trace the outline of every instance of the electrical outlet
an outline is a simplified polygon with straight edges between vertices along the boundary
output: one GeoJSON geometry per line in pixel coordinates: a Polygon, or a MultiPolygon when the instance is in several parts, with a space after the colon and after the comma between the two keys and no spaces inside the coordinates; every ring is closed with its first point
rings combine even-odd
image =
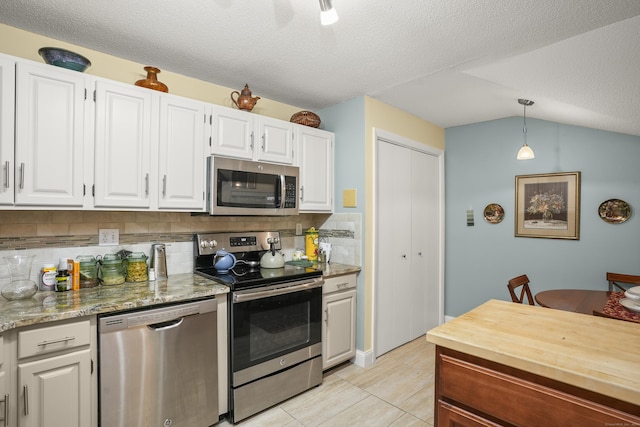
{"type": "Polygon", "coordinates": [[[119,229],[99,229],[99,246],[114,246],[119,244],[119,229]]]}

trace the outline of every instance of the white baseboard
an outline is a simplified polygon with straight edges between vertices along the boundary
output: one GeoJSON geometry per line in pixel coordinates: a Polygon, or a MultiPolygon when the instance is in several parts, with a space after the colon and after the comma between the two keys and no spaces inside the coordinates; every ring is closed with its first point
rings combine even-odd
{"type": "Polygon", "coordinates": [[[446,316],[445,314],[445,323],[449,322],[450,321],[455,319],[455,317],[453,316],[446,316]]]}
{"type": "Polygon", "coordinates": [[[361,367],[366,368],[371,366],[375,363],[375,359],[374,354],[372,350],[366,352],[357,350],[356,355],[354,359],[354,364],[361,367]]]}

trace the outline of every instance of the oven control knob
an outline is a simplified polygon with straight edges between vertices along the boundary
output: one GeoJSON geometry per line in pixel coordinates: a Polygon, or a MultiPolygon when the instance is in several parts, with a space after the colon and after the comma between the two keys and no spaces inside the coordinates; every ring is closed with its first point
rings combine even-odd
{"type": "Polygon", "coordinates": [[[209,248],[213,249],[214,248],[217,246],[217,241],[213,240],[209,241],[209,248]]]}

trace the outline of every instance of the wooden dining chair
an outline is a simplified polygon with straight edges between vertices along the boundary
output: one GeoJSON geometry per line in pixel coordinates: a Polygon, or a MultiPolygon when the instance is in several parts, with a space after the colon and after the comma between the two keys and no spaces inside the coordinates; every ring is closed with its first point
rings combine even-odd
{"type": "Polygon", "coordinates": [[[526,295],[529,305],[535,305],[529,285],[529,280],[527,275],[523,275],[510,279],[507,286],[511,297],[514,303],[524,303],[524,298],[526,295]],[[517,295],[515,290],[521,287],[519,298],[517,295]]]}
{"type": "Polygon", "coordinates": [[[640,285],[640,276],[622,274],[607,272],[606,274],[606,278],[609,284],[609,291],[613,292],[617,289],[623,292],[632,286],[629,286],[626,287],[621,284],[632,285],[636,286],[640,285]]]}

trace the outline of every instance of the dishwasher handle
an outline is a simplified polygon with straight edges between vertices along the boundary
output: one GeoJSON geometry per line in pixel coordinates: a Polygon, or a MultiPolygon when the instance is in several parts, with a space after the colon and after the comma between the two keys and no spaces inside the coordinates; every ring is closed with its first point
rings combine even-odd
{"type": "Polygon", "coordinates": [[[184,319],[184,316],[183,318],[175,319],[170,321],[158,323],[156,324],[147,325],[147,328],[156,332],[159,332],[164,331],[178,327],[183,323],[184,319]]]}

